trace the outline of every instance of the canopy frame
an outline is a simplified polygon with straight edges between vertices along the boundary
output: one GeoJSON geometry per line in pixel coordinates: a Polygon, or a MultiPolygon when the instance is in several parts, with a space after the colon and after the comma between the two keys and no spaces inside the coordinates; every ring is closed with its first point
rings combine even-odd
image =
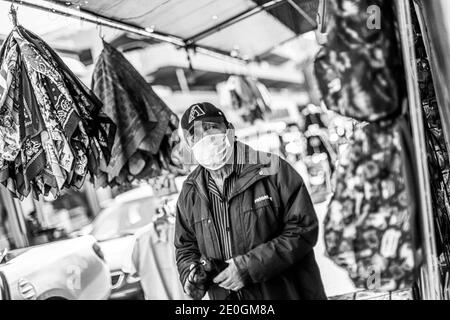
{"type": "MultiPolygon", "coordinates": [[[[226,51],[198,44],[199,41],[220,31],[257,14],[261,12],[270,10],[286,3],[290,5],[295,11],[312,25],[316,27],[317,25],[311,17],[305,12],[292,0],[272,0],[260,5],[255,4],[255,6],[211,27],[199,32],[195,35],[185,39],[174,35],[137,26],[133,24],[121,21],[99,14],[92,12],[80,6],[74,8],[55,1],[47,0],[2,0],[16,5],[20,5],[49,12],[55,14],[75,18],[95,24],[98,26],[103,26],[135,34],[145,37],[154,39],[158,41],[169,43],[177,47],[187,49],[191,49],[195,52],[214,57],[223,60],[228,60],[244,64],[252,62],[258,62],[261,55],[250,57],[236,55],[234,51],[226,51]]],[[[274,46],[268,50],[274,49],[285,41],[274,46]]],[[[300,35],[297,34],[288,40],[294,39],[300,35]]]]}
{"type": "MultiPolygon", "coordinates": [[[[56,2],[52,2],[45,0],[1,0],[16,5],[20,5],[40,10],[47,11],[54,14],[75,18],[101,26],[103,26],[131,33],[171,44],[181,48],[192,48],[197,52],[223,60],[232,60],[242,63],[246,63],[250,62],[250,59],[244,59],[240,57],[231,55],[231,53],[225,52],[212,48],[195,44],[187,45],[184,39],[170,34],[163,33],[158,31],[150,30],[120,21],[91,12],[81,7],[75,9],[56,2]]],[[[18,19],[20,25],[20,15],[18,19]]]]}
{"type": "Polygon", "coordinates": [[[314,27],[312,28],[317,28],[317,23],[299,6],[292,0],[287,0],[288,3],[304,18],[314,27]]]}
{"type": "Polygon", "coordinates": [[[410,0],[398,0],[396,2],[403,56],[406,79],[412,133],[413,135],[414,151],[417,164],[416,173],[418,180],[418,184],[424,189],[420,193],[420,213],[423,248],[424,250],[424,264],[421,270],[421,280],[423,300],[440,300],[442,296],[436,241],[430,183],[425,135],[425,127],[418,83],[417,81],[418,77],[416,65],[416,56],[415,52],[412,25],[411,9],[410,0]]]}

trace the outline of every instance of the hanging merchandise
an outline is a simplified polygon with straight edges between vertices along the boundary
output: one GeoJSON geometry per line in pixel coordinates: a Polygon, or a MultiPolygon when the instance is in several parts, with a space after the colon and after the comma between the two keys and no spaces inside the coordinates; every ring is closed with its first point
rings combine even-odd
{"type": "Polygon", "coordinates": [[[266,89],[265,85],[258,81],[254,78],[250,77],[245,77],[244,80],[248,85],[253,93],[255,102],[260,108],[263,112],[269,112],[271,111],[270,106],[271,102],[270,95],[267,88],[266,89]]]}
{"type": "Polygon", "coordinates": [[[54,51],[41,39],[33,33],[17,24],[6,39],[0,52],[0,181],[16,197],[23,200],[32,190],[36,199],[39,194],[58,196],[63,188],[75,187],[80,189],[88,173],[97,185],[101,184],[100,177],[108,164],[115,131],[115,126],[111,120],[100,112],[101,103],[68,68],[54,51]]]}
{"type": "Polygon", "coordinates": [[[315,72],[319,87],[327,108],[341,114],[358,120],[374,122],[399,115],[401,110],[402,76],[403,72],[401,60],[401,56],[396,37],[395,20],[392,0],[330,0],[330,20],[327,27],[327,43],[319,52],[315,62],[315,72]]]}
{"type": "Polygon", "coordinates": [[[329,206],[325,221],[325,245],[328,256],[336,263],[347,270],[356,287],[382,291],[392,291],[411,287],[416,279],[416,271],[419,263],[418,242],[416,228],[416,214],[415,191],[411,173],[412,166],[407,166],[411,160],[408,151],[408,144],[404,143],[404,130],[399,125],[385,124],[361,124],[339,164],[336,170],[336,190],[329,206]]]}
{"type": "Polygon", "coordinates": [[[230,98],[231,105],[233,109],[238,111],[243,119],[243,120],[253,124],[258,119],[264,119],[264,113],[270,112],[270,97],[267,88],[261,83],[252,78],[241,76],[230,76],[225,87],[230,98]]]}
{"type": "Polygon", "coordinates": [[[155,93],[152,88],[124,56],[117,50],[107,43],[103,41],[104,48],[95,66],[92,81],[92,89],[104,104],[103,111],[117,124],[117,132],[109,166],[105,178],[107,182],[111,187],[132,182],[136,179],[147,179],[162,174],[163,170],[170,172],[176,169],[171,159],[172,142],[171,138],[178,125],[178,118],[155,93]]]}
{"type": "Polygon", "coordinates": [[[189,296],[184,293],[183,288],[180,282],[178,271],[176,265],[175,248],[173,242],[175,231],[175,219],[172,215],[165,213],[164,209],[158,207],[157,212],[164,212],[155,216],[152,223],[138,232],[131,249],[131,259],[126,260],[122,269],[125,272],[135,277],[139,277],[141,285],[147,300],[192,300],[189,296]]]}
{"type": "Polygon", "coordinates": [[[271,112],[271,107],[272,101],[270,93],[267,87],[262,83],[258,81],[254,80],[255,82],[257,91],[259,91],[259,95],[261,96],[261,100],[265,107],[265,111],[270,112],[271,112]]]}

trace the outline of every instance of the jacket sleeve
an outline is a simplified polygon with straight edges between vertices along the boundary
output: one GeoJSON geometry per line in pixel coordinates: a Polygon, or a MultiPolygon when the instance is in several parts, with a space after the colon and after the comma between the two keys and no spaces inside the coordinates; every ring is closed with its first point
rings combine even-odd
{"type": "Polygon", "coordinates": [[[189,272],[189,268],[191,264],[199,261],[201,255],[197,243],[195,233],[188,221],[184,207],[184,206],[179,200],[177,204],[175,231],[175,237],[174,241],[177,267],[179,272],[181,283],[183,287],[189,272]]]}
{"type": "Polygon", "coordinates": [[[283,219],[284,227],[279,235],[271,240],[256,247],[244,255],[238,256],[234,258],[236,264],[243,274],[248,274],[254,283],[264,282],[281,273],[298,262],[313,250],[318,238],[318,221],[310,196],[302,179],[298,173],[287,163],[281,159],[281,166],[276,178],[277,184],[282,205],[281,210],[284,210],[283,219]]]}

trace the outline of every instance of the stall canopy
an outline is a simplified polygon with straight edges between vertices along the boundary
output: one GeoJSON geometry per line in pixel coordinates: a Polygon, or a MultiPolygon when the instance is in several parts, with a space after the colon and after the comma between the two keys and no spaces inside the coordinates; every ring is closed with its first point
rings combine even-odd
{"type": "MultiPolygon", "coordinates": [[[[227,80],[229,78],[229,74],[219,72],[199,70],[196,69],[192,70],[186,68],[171,66],[165,66],[146,76],[148,80],[153,85],[158,85],[170,87],[173,91],[181,90],[180,84],[176,76],[177,70],[182,69],[186,75],[186,79],[190,87],[194,87],[200,90],[216,90],[216,85],[227,80]]],[[[285,81],[277,79],[277,80],[261,77],[257,79],[267,87],[273,89],[289,89],[301,92],[306,90],[305,84],[301,84],[296,82],[285,81]]]]}
{"type": "Polygon", "coordinates": [[[40,7],[57,13],[75,16],[79,13],[88,21],[100,23],[95,18],[137,29],[158,41],[169,41],[177,46],[201,50],[244,60],[257,60],[266,55],[279,45],[315,28],[315,21],[319,0],[182,0],[92,0],[88,1],[46,0],[17,0],[16,3],[34,7],[40,7]]]}

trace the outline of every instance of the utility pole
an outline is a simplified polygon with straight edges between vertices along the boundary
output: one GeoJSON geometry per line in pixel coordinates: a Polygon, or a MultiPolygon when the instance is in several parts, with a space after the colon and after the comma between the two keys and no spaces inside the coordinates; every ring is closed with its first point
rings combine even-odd
{"type": "Polygon", "coordinates": [[[422,294],[424,300],[440,300],[442,296],[435,233],[430,183],[424,125],[423,113],[418,82],[418,76],[412,22],[410,0],[399,0],[395,2],[397,6],[399,27],[400,31],[407,88],[411,123],[415,153],[417,164],[417,174],[419,185],[422,189],[420,193],[420,218],[423,243],[424,257],[423,267],[421,273],[422,294]]]}

